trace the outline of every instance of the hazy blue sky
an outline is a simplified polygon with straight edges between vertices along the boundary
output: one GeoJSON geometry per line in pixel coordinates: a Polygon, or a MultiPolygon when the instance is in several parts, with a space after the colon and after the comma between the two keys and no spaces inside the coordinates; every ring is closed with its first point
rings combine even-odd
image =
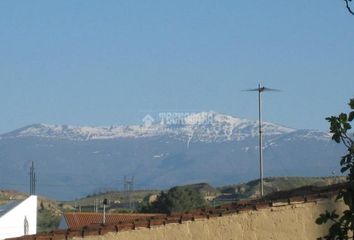
{"type": "Polygon", "coordinates": [[[131,1],[108,0],[100,1],[27,1],[1,0],[0,8],[0,134],[33,123],[73,124],[78,125],[105,125],[139,123],[146,113],[214,111],[252,119],[257,119],[257,103],[256,94],[241,92],[242,89],[253,88],[260,82],[269,87],[283,89],[281,93],[270,93],[264,96],[264,116],[266,120],[297,128],[327,129],[326,116],[345,110],[349,98],[354,96],[354,17],[348,14],[342,0],[327,0],[315,1],[303,0],[289,1],[279,0],[235,1],[190,0],[184,1],[131,1]]]}

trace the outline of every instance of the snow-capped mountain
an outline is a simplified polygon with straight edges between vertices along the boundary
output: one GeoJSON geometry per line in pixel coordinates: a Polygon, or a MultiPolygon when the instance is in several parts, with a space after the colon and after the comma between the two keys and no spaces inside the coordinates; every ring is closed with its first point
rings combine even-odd
{"type": "MultiPolygon", "coordinates": [[[[193,139],[193,141],[200,141],[207,142],[241,140],[250,137],[255,137],[258,133],[258,122],[250,120],[238,118],[222,114],[218,114],[211,112],[203,112],[201,113],[191,114],[180,119],[168,122],[163,119],[157,122],[153,122],[150,124],[124,126],[120,125],[116,126],[100,127],[85,127],[65,125],[35,124],[22,128],[1,136],[3,138],[32,137],[57,138],[78,141],[85,141],[97,139],[132,138],[137,138],[168,135],[178,137],[184,139],[193,139]]],[[[265,135],[276,135],[293,132],[296,130],[271,123],[265,122],[262,125],[263,131],[265,135]]]]}
{"type": "MultiPolygon", "coordinates": [[[[26,192],[27,187],[29,166],[33,160],[36,167],[38,183],[37,189],[39,194],[61,199],[70,199],[107,188],[122,189],[122,179],[126,176],[135,176],[136,188],[165,188],[180,184],[200,182],[208,182],[215,185],[228,184],[258,178],[258,122],[210,112],[201,113],[180,115],[176,116],[146,117],[144,123],[140,125],[97,127],[87,127],[60,125],[35,124],[0,135],[0,188],[15,188],[26,192]]],[[[339,174],[338,161],[344,152],[342,146],[333,142],[330,134],[312,130],[298,130],[271,123],[263,122],[264,142],[264,176],[313,176],[330,175],[334,170],[339,174]]]]}

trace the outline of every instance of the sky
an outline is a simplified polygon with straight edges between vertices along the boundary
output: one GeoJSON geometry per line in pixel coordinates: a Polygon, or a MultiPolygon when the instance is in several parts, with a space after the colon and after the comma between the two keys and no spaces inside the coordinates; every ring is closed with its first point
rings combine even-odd
{"type": "Polygon", "coordinates": [[[344,1],[334,0],[311,1],[305,0],[290,1],[276,0],[239,1],[191,0],[165,1],[120,0],[30,1],[1,0],[0,8],[0,133],[5,133],[24,126],[37,123],[99,126],[103,125],[140,124],[145,114],[212,111],[250,119],[257,119],[257,94],[241,90],[257,87],[257,83],[283,91],[264,93],[264,120],[295,128],[316,129],[327,131],[328,127],[325,117],[348,110],[347,103],[354,94],[354,18],[345,9],[344,1]]]}

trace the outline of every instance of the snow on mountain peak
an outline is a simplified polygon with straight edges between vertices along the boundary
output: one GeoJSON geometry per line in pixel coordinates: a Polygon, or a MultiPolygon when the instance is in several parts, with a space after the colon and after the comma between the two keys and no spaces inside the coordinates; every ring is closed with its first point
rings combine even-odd
{"type": "Polygon", "coordinates": [[[124,126],[123,125],[103,127],[78,126],[64,125],[37,124],[31,125],[3,135],[1,137],[36,137],[53,138],[57,138],[75,140],[83,140],[106,139],[128,137],[146,137],[156,135],[157,131],[157,126],[146,127],[142,125],[138,125],[124,126]]]}
{"type": "MultiPolygon", "coordinates": [[[[186,117],[185,120],[186,125],[181,128],[185,135],[189,136],[189,141],[193,139],[203,141],[221,141],[240,140],[249,137],[253,137],[258,135],[258,121],[250,120],[239,118],[233,117],[228,115],[211,112],[200,112],[202,113],[191,114],[186,117]]],[[[262,124],[264,135],[274,135],[293,132],[296,129],[293,129],[274,124],[273,123],[263,122],[262,124]]]]}
{"type": "MultiPolygon", "coordinates": [[[[148,125],[131,125],[125,126],[121,125],[104,127],[74,126],[68,125],[34,124],[0,136],[3,138],[26,137],[33,137],[56,138],[66,139],[82,141],[87,140],[102,139],[125,138],[129,137],[132,138],[147,137],[165,135],[173,135],[179,138],[195,141],[202,141],[206,142],[221,141],[240,140],[249,137],[257,136],[258,132],[258,121],[243,119],[213,112],[200,112],[175,116],[171,119],[166,117],[159,122],[155,122],[148,125]]],[[[276,135],[296,131],[293,129],[271,123],[265,122],[263,124],[264,135],[276,135]]]]}

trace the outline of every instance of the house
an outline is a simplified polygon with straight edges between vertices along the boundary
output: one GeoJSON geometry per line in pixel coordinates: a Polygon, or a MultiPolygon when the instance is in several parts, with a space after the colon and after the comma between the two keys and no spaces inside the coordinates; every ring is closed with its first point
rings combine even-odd
{"type": "MultiPolygon", "coordinates": [[[[69,229],[81,228],[87,226],[101,224],[103,223],[103,213],[91,212],[64,212],[61,221],[59,225],[59,229],[66,229],[71,228],[69,229]]],[[[136,220],[147,219],[153,217],[158,217],[165,216],[165,214],[148,214],[126,213],[105,213],[105,222],[107,225],[114,224],[114,225],[125,222],[132,222],[136,220]]]]}
{"type": "Polygon", "coordinates": [[[6,204],[0,206],[0,240],[7,238],[19,237],[26,235],[36,234],[37,229],[37,196],[33,195],[22,201],[12,201],[6,204]]]}

